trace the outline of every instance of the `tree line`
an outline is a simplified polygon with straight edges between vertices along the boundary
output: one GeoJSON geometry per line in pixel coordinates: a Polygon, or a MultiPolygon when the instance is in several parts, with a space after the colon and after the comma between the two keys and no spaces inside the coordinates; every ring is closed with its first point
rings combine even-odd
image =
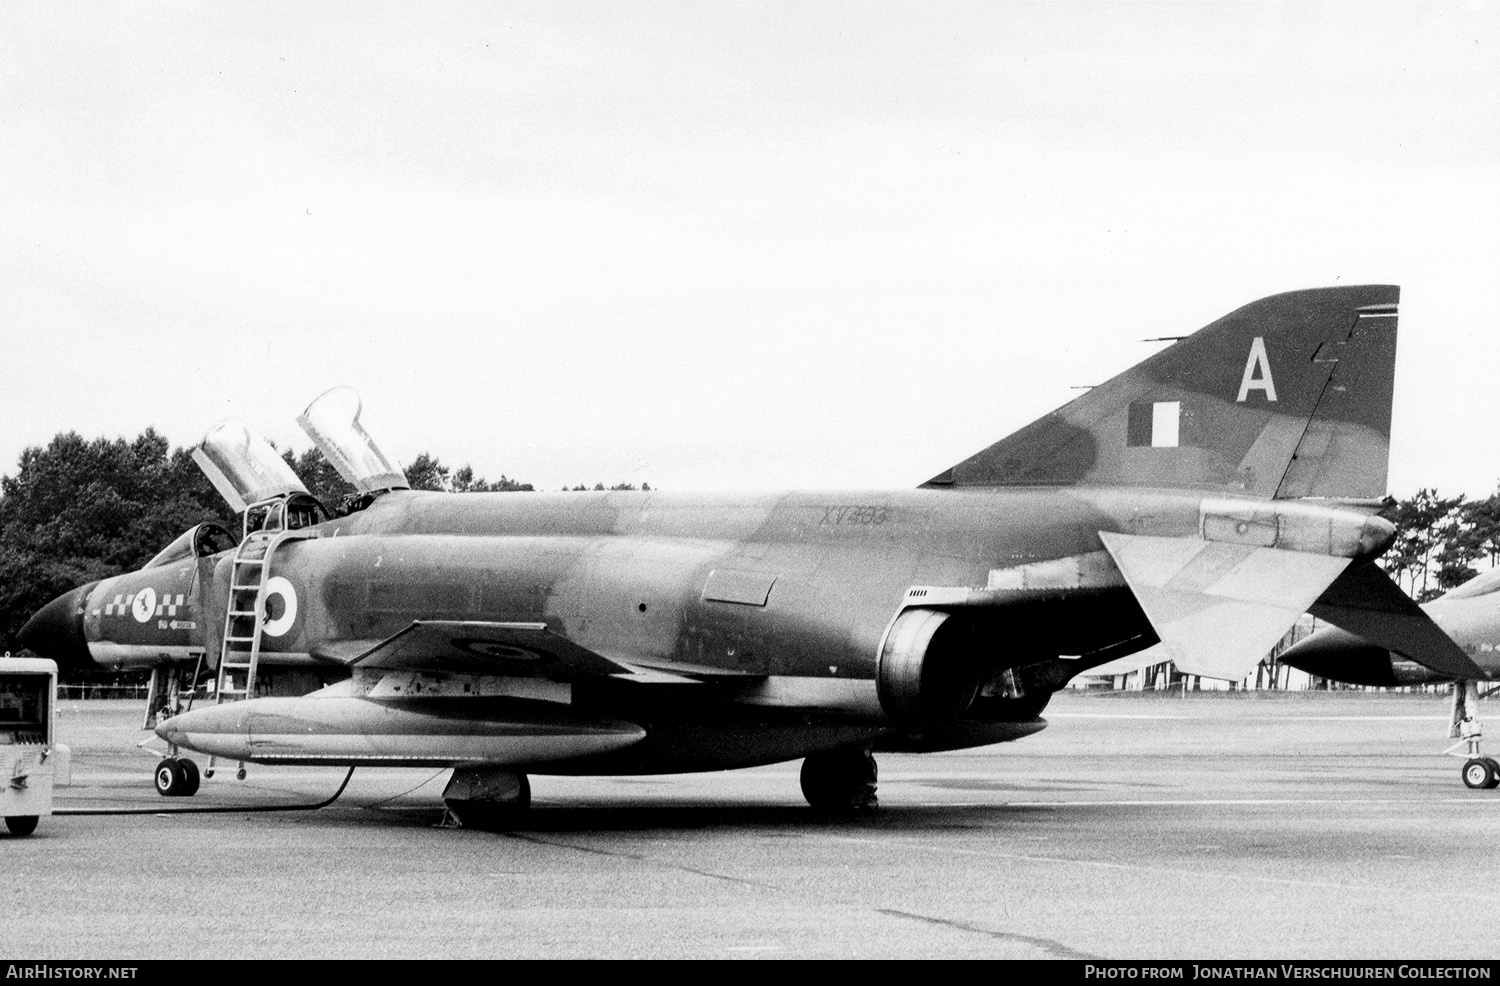
{"type": "MultiPolygon", "coordinates": [[[[237,531],[239,520],[193,461],[190,449],[172,447],[165,437],[150,427],[134,439],[84,439],[75,432],[59,433],[46,445],[23,450],[14,473],[0,477],[0,650],[18,651],[17,634],[31,614],[53,598],[79,585],[137,569],[188,528],[211,520],[237,531]]],[[[527,492],[534,487],[503,475],[494,482],[477,475],[468,464],[453,469],[425,451],[402,469],[412,489],[458,492],[527,492]]],[[[281,455],[311,492],[332,509],[353,491],[316,447],[297,455],[288,450],[281,455]]],[[[635,489],[632,484],[618,484],[610,489],[635,489]]]]}
{"type": "Polygon", "coordinates": [[[1410,498],[1400,500],[1381,514],[1397,525],[1397,538],[1380,560],[1381,567],[1414,598],[1423,603],[1469,580],[1500,562],[1500,490],[1483,499],[1470,500],[1464,495],[1443,498],[1436,490],[1424,488],[1410,498]]]}

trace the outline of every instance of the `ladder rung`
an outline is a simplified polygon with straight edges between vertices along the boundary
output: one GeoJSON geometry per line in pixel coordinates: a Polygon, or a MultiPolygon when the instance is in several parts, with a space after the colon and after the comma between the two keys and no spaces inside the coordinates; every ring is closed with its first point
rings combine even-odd
{"type": "Polygon", "coordinates": [[[247,642],[245,643],[253,642],[256,638],[252,636],[248,637],[234,636],[226,636],[223,642],[230,643],[247,642]]]}
{"type": "Polygon", "coordinates": [[[257,615],[255,610],[230,610],[227,615],[231,617],[248,617],[257,615]]]}
{"type": "Polygon", "coordinates": [[[265,565],[265,559],[261,558],[239,557],[235,561],[235,565],[265,565]]]}
{"type": "Polygon", "coordinates": [[[231,586],[232,589],[237,590],[252,590],[257,591],[261,588],[259,583],[253,584],[236,584],[231,586]]]}

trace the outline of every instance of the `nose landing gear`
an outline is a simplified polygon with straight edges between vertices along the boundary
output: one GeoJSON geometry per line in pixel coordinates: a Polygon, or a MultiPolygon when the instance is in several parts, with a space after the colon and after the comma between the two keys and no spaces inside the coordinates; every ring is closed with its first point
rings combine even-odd
{"type": "Polygon", "coordinates": [[[154,782],[157,793],[165,797],[192,796],[200,786],[200,771],[193,759],[168,757],[161,760],[157,765],[154,776],[154,782]]]}
{"type": "Polygon", "coordinates": [[[1471,789],[1493,789],[1500,786],[1500,762],[1481,755],[1482,730],[1477,715],[1477,705],[1480,697],[1476,681],[1464,680],[1455,683],[1449,736],[1459,740],[1443,752],[1448,755],[1466,759],[1461,772],[1464,784],[1471,789]]]}
{"type": "Polygon", "coordinates": [[[1492,789],[1500,785],[1500,765],[1490,758],[1471,758],[1465,762],[1462,772],[1463,779],[1466,786],[1472,789],[1492,789]]]}

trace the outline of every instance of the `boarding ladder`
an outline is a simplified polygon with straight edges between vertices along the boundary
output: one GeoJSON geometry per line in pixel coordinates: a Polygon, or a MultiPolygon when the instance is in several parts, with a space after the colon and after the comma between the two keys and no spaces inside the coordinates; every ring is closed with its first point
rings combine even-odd
{"type": "MultiPolygon", "coordinates": [[[[270,576],[271,560],[277,548],[288,541],[316,538],[317,531],[302,529],[257,531],[247,535],[238,547],[233,559],[215,692],[215,705],[255,697],[257,668],[266,618],[265,595],[270,576]]],[[[210,777],[217,758],[210,757],[208,771],[210,777]]],[[[245,775],[244,764],[240,763],[237,775],[241,780],[245,775]]]]}

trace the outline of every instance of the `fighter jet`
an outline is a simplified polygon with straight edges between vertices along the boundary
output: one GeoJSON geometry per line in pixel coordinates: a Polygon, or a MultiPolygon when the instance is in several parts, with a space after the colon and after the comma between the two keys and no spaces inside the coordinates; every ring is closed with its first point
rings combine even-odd
{"type": "MultiPolygon", "coordinates": [[[[66,663],[200,665],[214,677],[213,698],[156,725],[169,750],[156,771],[162,794],[190,792],[199,777],[183,750],[243,764],[451,766],[444,802],[465,825],[501,824],[529,801],[528,774],[646,774],[725,769],[802,759],[801,790],[815,809],[843,812],[875,803],[876,751],[942,751],[1014,740],[1041,730],[1048,698],[1080,672],[1159,643],[1184,672],[1233,679],[1246,675],[1305,610],[1385,578],[1369,563],[1391,543],[1395,529],[1383,518],[1399,289],[1360,285],[1270,296],[1234,311],[912,489],[738,495],[649,492],[454,494],[412,491],[359,424],[358,398],[337,390],[315,401],[298,420],[359,495],[339,511],[320,504],[242,422],[213,429],[194,455],[245,521],[229,548],[221,530],[191,530],[140,571],[75,589],[36,613],[23,632],[28,647],[66,663]]],[[[1441,662],[1445,638],[1424,616],[1404,614],[1402,641],[1441,662]]],[[[1383,641],[1391,632],[1379,605],[1338,609],[1345,626],[1383,641]]]]}
{"type": "Polygon", "coordinates": [[[1398,608],[1432,619],[1450,640],[1442,652],[1414,641],[1403,641],[1399,633],[1388,634],[1379,643],[1337,626],[1321,629],[1293,645],[1280,655],[1281,662],[1321,677],[1352,684],[1388,687],[1454,682],[1448,738],[1458,740],[1444,752],[1464,759],[1461,775],[1467,787],[1491,789],[1500,786],[1500,762],[1481,754],[1482,731],[1477,718],[1480,682],[1500,675],[1500,568],[1479,575],[1420,607],[1408,600],[1393,597],[1385,608],[1388,613],[1398,608]]]}

